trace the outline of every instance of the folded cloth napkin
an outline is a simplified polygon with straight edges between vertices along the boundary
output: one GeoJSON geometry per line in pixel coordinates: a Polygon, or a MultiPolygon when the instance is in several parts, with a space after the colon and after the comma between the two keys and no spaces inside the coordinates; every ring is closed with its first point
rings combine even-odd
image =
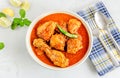
{"type": "MultiPolygon", "coordinates": [[[[93,39],[93,45],[91,53],[90,53],[89,57],[91,61],[95,67],[99,75],[102,76],[108,72],[116,68],[116,67],[110,57],[103,45],[101,41],[100,42],[100,38],[102,38],[104,42],[108,49],[109,48],[111,51],[111,53],[112,51],[115,57],[119,63],[120,65],[120,56],[119,52],[115,47],[114,43],[111,40],[108,33],[102,33],[99,37],[94,35],[92,36],[94,36],[93,39]],[[114,49],[114,51],[111,50],[114,49]]],[[[86,20],[84,21],[87,21],[89,25],[93,32],[93,29],[95,26],[96,25],[94,21],[94,13],[98,11],[104,14],[109,22],[109,29],[113,37],[120,47],[120,31],[117,27],[114,21],[110,15],[106,7],[102,1],[100,1],[96,3],[92,5],[91,5],[88,7],[84,9],[77,12],[77,14],[78,14],[86,20]]]]}

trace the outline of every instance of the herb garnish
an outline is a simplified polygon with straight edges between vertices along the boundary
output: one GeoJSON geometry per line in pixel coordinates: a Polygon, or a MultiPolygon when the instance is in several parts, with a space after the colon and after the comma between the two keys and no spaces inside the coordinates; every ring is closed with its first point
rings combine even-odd
{"type": "Polygon", "coordinates": [[[11,28],[13,30],[17,28],[18,26],[22,27],[26,25],[27,26],[29,26],[31,23],[31,21],[25,17],[26,15],[26,13],[24,9],[20,9],[19,13],[20,17],[18,18],[14,18],[12,23],[11,28]]]}
{"type": "Polygon", "coordinates": [[[4,43],[2,42],[0,42],[0,49],[1,51],[4,47],[4,43]]]}

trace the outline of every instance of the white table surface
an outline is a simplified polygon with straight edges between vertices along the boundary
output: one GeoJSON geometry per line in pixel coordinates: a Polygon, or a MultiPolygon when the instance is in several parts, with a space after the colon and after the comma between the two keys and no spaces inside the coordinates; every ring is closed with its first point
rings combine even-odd
{"type": "MultiPolygon", "coordinates": [[[[36,63],[30,56],[27,51],[25,44],[25,38],[28,27],[19,28],[15,30],[11,30],[10,28],[5,29],[0,27],[0,41],[2,41],[5,43],[5,47],[4,49],[0,51],[0,78],[120,78],[120,67],[112,71],[101,77],[96,73],[95,69],[91,63],[89,59],[88,59],[82,64],[71,69],[62,71],[56,71],[45,68],[36,63]]],[[[27,17],[31,19],[32,20],[36,17],[42,13],[54,10],[70,10],[75,12],[79,10],[89,4],[92,3],[98,0],[29,0],[31,4],[31,8],[30,9],[27,13],[27,17]]],[[[120,0],[103,0],[106,4],[106,6],[109,6],[108,9],[110,11],[111,15],[118,25],[120,25],[119,23],[120,15],[120,0]]],[[[10,0],[0,0],[0,11],[4,8],[9,7],[13,8],[17,15],[19,9],[11,6],[8,1],[10,0]]]]}

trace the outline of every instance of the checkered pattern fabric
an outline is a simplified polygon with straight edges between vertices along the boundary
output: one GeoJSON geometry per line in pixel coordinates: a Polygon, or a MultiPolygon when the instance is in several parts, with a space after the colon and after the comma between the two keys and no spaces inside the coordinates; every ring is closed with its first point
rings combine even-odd
{"type": "MultiPolygon", "coordinates": [[[[120,56],[117,49],[115,47],[114,43],[112,42],[110,37],[108,33],[106,32],[108,31],[100,31],[101,34],[99,36],[93,35],[94,36],[93,41],[93,45],[92,50],[89,56],[89,57],[91,61],[95,67],[99,75],[101,76],[114,69],[115,67],[116,69],[116,67],[112,61],[109,55],[104,47],[104,46],[100,40],[101,39],[102,39],[107,48],[111,51],[119,63],[120,65],[120,56]]],[[[109,13],[107,9],[102,1],[100,1],[98,2],[93,5],[89,6],[89,7],[82,10],[76,13],[78,14],[86,20],[84,21],[87,21],[89,25],[93,32],[96,26],[97,26],[94,19],[94,13],[98,11],[104,14],[109,22],[109,29],[111,33],[111,34],[115,40],[118,44],[120,47],[120,30],[116,27],[115,23],[109,13]]]]}
{"type": "Polygon", "coordinates": [[[114,27],[110,27],[109,29],[111,30],[111,33],[115,40],[118,44],[120,47],[120,32],[119,34],[120,30],[118,28],[114,27]]]}

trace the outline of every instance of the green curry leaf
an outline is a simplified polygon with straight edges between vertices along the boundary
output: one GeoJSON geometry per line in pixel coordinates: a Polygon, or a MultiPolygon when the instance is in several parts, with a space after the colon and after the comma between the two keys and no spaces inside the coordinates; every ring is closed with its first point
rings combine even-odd
{"type": "Polygon", "coordinates": [[[0,12],[0,17],[6,17],[6,15],[4,13],[0,12]]]}
{"type": "Polygon", "coordinates": [[[24,9],[20,9],[19,13],[22,19],[23,18],[24,18],[26,14],[26,13],[24,9]]]}
{"type": "Polygon", "coordinates": [[[4,47],[4,43],[2,42],[0,42],[0,49],[1,51],[4,47]]]}
{"type": "Polygon", "coordinates": [[[25,25],[28,26],[31,24],[31,21],[26,18],[23,20],[25,25]]]}

